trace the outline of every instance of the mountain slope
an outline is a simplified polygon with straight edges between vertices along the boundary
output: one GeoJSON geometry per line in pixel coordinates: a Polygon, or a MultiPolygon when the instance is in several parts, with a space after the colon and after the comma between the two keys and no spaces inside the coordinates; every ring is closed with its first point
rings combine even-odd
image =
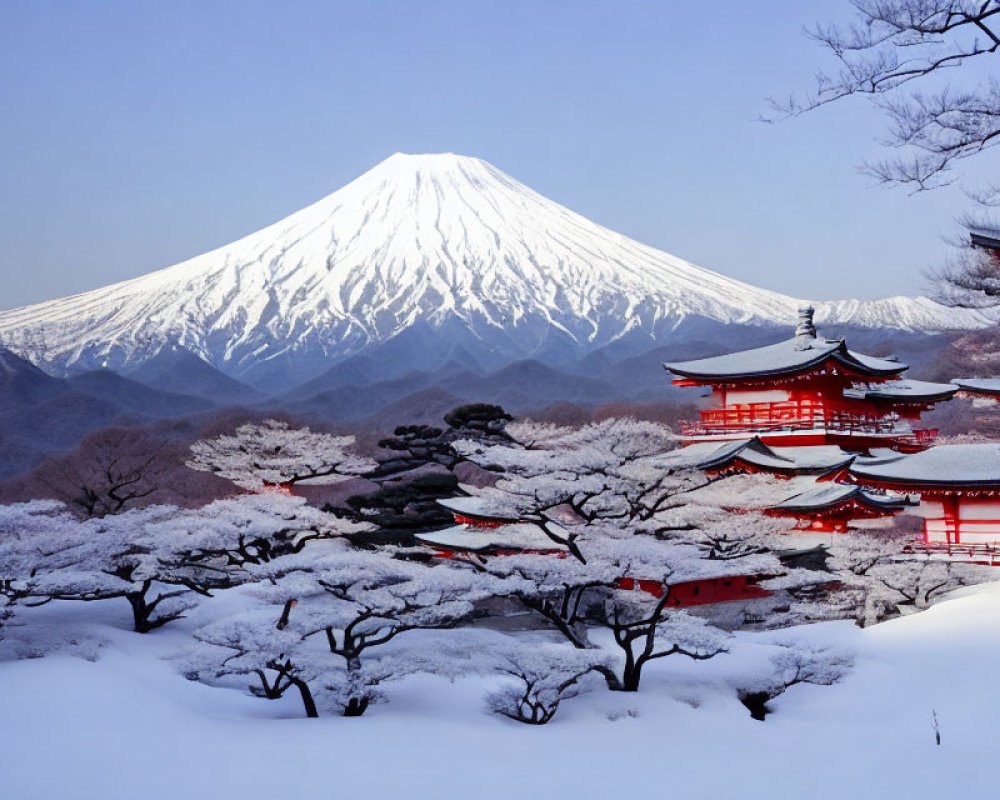
{"type": "Polygon", "coordinates": [[[251,387],[234,380],[195,355],[182,348],[172,345],[163,348],[154,356],[127,373],[128,378],[164,392],[193,395],[222,404],[245,405],[261,400],[263,395],[251,387]]]}
{"type": "Polygon", "coordinates": [[[47,375],[28,361],[0,347],[0,480],[19,474],[39,463],[45,456],[74,446],[88,433],[110,425],[124,425],[206,411],[213,406],[208,400],[161,392],[107,371],[86,373],[65,379],[47,375]]]}
{"type": "MultiPolygon", "coordinates": [[[[651,344],[665,341],[684,320],[702,318],[725,324],[790,326],[798,300],[736,281],[615,233],[547,199],[482,160],[452,155],[409,156],[397,154],[319,202],[239,241],[157,273],[75,296],[0,313],[0,337],[17,347],[44,341],[44,358],[58,368],[135,368],[169,343],[177,344],[229,375],[257,383],[310,378],[336,362],[421,327],[424,331],[413,357],[428,355],[438,341],[461,342],[487,369],[527,357],[553,362],[629,337],[651,344]]],[[[818,319],[865,327],[890,327],[914,331],[969,330],[988,324],[980,314],[944,308],[925,299],[893,298],[876,302],[850,301],[818,305],[818,319]]]]}

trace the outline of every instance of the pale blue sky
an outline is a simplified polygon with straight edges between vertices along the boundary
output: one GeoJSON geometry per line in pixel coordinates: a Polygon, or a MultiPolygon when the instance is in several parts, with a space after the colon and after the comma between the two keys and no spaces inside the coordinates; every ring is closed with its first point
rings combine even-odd
{"type": "Polygon", "coordinates": [[[542,193],[611,228],[720,272],[799,296],[834,298],[920,292],[921,270],[946,252],[941,239],[966,204],[955,189],[917,197],[873,187],[854,170],[861,154],[872,153],[882,120],[863,104],[847,104],[774,127],[755,122],[767,97],[807,83],[820,54],[800,33],[804,23],[843,12],[847,0],[680,3],[664,2],[437,2],[174,1],[168,2],[14,2],[0,2],[0,273],[4,278],[0,309],[60,296],[150,272],[236,239],[326,195],[394,152],[452,152],[483,157],[542,193]]]}

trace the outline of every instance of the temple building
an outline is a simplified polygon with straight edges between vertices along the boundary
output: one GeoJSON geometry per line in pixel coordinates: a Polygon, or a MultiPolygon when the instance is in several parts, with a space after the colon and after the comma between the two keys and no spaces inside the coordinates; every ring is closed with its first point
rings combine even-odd
{"type": "Polygon", "coordinates": [[[1000,230],[989,228],[972,228],[970,231],[970,243],[972,247],[982,249],[986,251],[1000,264],[1000,230]]]}
{"type": "Polygon", "coordinates": [[[713,441],[692,443],[678,452],[678,460],[714,475],[726,475],[764,473],[787,478],[805,475],[820,477],[837,473],[847,467],[856,457],[836,446],[790,447],[773,447],[766,445],[758,435],[750,438],[721,443],[713,441]]]}
{"type": "Polygon", "coordinates": [[[515,523],[522,522],[518,516],[489,510],[482,498],[474,496],[458,496],[458,497],[436,500],[437,504],[452,512],[458,525],[468,525],[474,527],[494,528],[515,523]]]}
{"type": "Polygon", "coordinates": [[[929,447],[938,432],[918,427],[920,414],[959,391],[954,385],[900,379],[908,365],[894,359],[873,357],[850,350],[844,340],[820,338],[813,324],[813,308],[800,309],[800,321],[793,337],[776,344],[715,357],[663,365],[674,375],[674,385],[711,388],[711,393],[698,421],[683,424],[682,432],[688,442],[720,442],[756,437],[770,447],[837,446],[852,453],[887,447],[910,453],[929,447]]]}
{"type": "Polygon", "coordinates": [[[457,525],[443,530],[417,534],[415,539],[434,550],[437,556],[447,558],[466,557],[473,553],[479,556],[496,556],[535,553],[565,555],[569,549],[546,534],[547,527],[560,539],[569,534],[554,522],[541,523],[523,520],[515,513],[491,509],[479,496],[459,496],[437,500],[438,504],[452,512],[457,525]]]}
{"type": "Polygon", "coordinates": [[[905,495],[878,493],[867,491],[858,486],[828,483],[811,490],[797,494],[778,504],[763,511],[770,516],[794,518],[797,522],[796,530],[843,533],[854,527],[864,526],[866,522],[894,516],[913,504],[905,495]]]}
{"type": "Polygon", "coordinates": [[[474,554],[478,556],[499,556],[525,554],[550,554],[564,556],[569,548],[558,543],[548,536],[538,523],[515,523],[501,526],[484,526],[461,524],[440,531],[417,534],[415,538],[420,542],[432,548],[438,557],[453,558],[474,554]]]}
{"type": "Polygon", "coordinates": [[[1000,545],[1000,443],[944,445],[910,455],[895,454],[872,458],[858,458],[850,468],[850,475],[855,483],[868,488],[921,495],[919,515],[924,518],[924,543],[928,550],[954,555],[966,553],[985,563],[1000,563],[997,556],[1000,545]]]}
{"type": "MultiPolygon", "coordinates": [[[[443,530],[417,534],[415,539],[433,550],[435,557],[472,560],[527,554],[540,554],[563,558],[568,555],[568,548],[555,540],[569,538],[569,531],[553,521],[542,522],[521,520],[515,514],[494,510],[475,495],[437,500],[438,504],[452,511],[458,524],[443,530]],[[555,534],[555,539],[546,534],[546,529],[555,534]]],[[[708,567],[714,574],[670,584],[670,606],[685,607],[727,602],[752,600],[769,597],[772,593],[757,584],[769,576],[725,573],[725,568],[732,565],[727,562],[716,562],[708,567]]],[[[640,591],[657,598],[662,597],[667,588],[661,581],[652,579],[627,577],[616,581],[616,589],[624,591],[640,591]]]]}
{"type": "Polygon", "coordinates": [[[992,405],[1000,402],[1000,378],[956,378],[951,381],[958,389],[957,397],[972,400],[974,405],[992,405]]]}

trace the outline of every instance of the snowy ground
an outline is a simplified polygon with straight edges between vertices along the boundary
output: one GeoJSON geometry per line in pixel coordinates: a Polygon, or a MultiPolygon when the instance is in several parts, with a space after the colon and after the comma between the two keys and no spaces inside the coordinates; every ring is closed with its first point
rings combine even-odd
{"type": "Polygon", "coordinates": [[[1000,714],[996,678],[1000,657],[1000,583],[962,591],[929,611],[862,631],[847,623],[827,623],[778,635],[852,650],[857,661],[853,673],[838,686],[795,686],[772,704],[776,712],[764,723],[752,720],[728,687],[733,676],[765,662],[764,635],[741,635],[731,653],[701,664],[674,658],[650,665],[638,696],[599,691],[567,702],[550,725],[536,729],[491,715],[483,708],[484,678],[466,678],[453,684],[428,675],[390,687],[391,701],[359,719],[302,719],[295,701],[264,701],[235,690],[212,688],[184,680],[160,655],[175,650],[209,609],[147,637],[125,632],[124,602],[65,603],[23,613],[34,630],[74,631],[107,640],[96,663],[66,656],[0,663],[0,796],[13,798],[142,799],[257,798],[582,798],[637,795],[760,798],[996,798],[993,731],[1000,714]],[[932,708],[940,717],[942,745],[935,747],[931,724],[932,708]]]}

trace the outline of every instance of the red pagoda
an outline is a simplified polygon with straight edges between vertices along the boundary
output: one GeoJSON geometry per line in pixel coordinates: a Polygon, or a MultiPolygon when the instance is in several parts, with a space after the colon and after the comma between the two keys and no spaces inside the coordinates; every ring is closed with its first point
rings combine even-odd
{"type": "Polygon", "coordinates": [[[959,389],[954,385],[900,379],[907,365],[897,360],[869,356],[850,350],[844,340],[820,338],[813,324],[814,308],[802,308],[794,337],[776,344],[710,358],[665,364],[678,386],[709,387],[712,391],[698,421],[683,424],[682,432],[689,443],[748,439],[755,436],[767,445],[790,447],[836,445],[848,451],[863,452],[875,447],[913,452],[929,447],[938,432],[917,427],[921,413],[940,401],[950,399],[959,389]]]}
{"type": "Polygon", "coordinates": [[[895,454],[878,458],[858,458],[850,469],[850,476],[857,484],[874,489],[918,493],[921,498],[919,513],[924,519],[924,544],[926,550],[992,564],[1000,564],[1000,443],[944,445],[910,455],[895,454]]]}

